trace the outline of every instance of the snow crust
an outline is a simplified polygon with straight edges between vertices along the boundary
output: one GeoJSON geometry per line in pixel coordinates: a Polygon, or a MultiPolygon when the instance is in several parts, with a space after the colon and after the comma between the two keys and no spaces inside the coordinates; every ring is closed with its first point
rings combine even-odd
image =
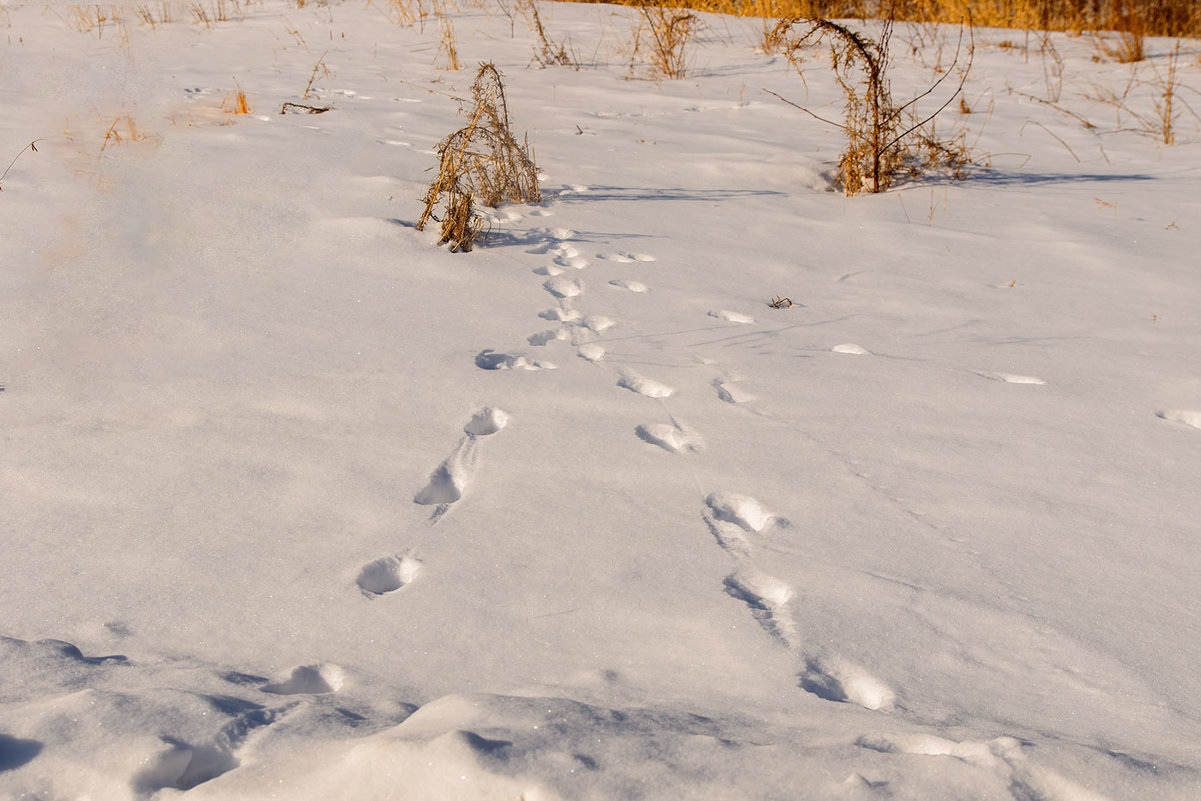
{"type": "MultiPolygon", "coordinates": [[[[400,24],[390,3],[262,1],[205,26],[177,2],[173,21],[148,26],[134,12],[91,26],[66,4],[5,4],[0,10],[0,145],[5,163],[36,138],[0,181],[0,566],[0,797],[54,799],[871,799],[1073,801],[1201,798],[1201,493],[1201,130],[1183,113],[1173,148],[1138,130],[1173,42],[1149,39],[1152,62],[1132,67],[1096,60],[1091,38],[1051,35],[1061,66],[1017,32],[979,30],[963,116],[950,107],[940,125],[963,125],[981,167],[966,181],[918,180],[879,196],[845,199],[833,185],[841,134],[764,92],[769,89],[835,119],[844,105],[823,50],[805,53],[803,83],[782,57],[756,51],[761,22],[706,15],[683,81],[654,81],[630,56],[632,9],[540,3],[543,24],[584,62],[582,69],[538,67],[534,35],[513,4],[447,6],[464,71],[442,70],[436,18],[400,24]],[[490,210],[490,238],[469,254],[452,254],[414,226],[439,140],[464,123],[458,107],[483,59],[503,70],[513,127],[528,135],[544,179],[542,203],[490,210]],[[252,113],[230,113],[241,89],[252,113]],[[1126,109],[1105,102],[1130,87],[1126,109]]],[[[957,28],[897,26],[892,90],[911,97],[948,65],[957,28]]],[[[1182,42],[1181,85],[1201,88],[1198,43],[1182,42]]]]}

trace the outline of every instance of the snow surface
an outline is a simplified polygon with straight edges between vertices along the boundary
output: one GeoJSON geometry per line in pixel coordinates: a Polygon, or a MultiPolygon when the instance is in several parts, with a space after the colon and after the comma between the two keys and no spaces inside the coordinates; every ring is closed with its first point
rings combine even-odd
{"type": "MultiPolygon", "coordinates": [[[[1139,130],[1172,41],[1151,40],[1152,62],[1132,68],[1100,60],[1090,37],[1051,36],[1057,57],[1024,32],[978,30],[965,116],[950,107],[941,128],[963,125],[981,168],[966,182],[909,182],[884,195],[847,199],[831,186],[841,135],[764,92],[768,89],[834,118],[843,106],[823,50],[806,53],[804,83],[781,57],[755,51],[760,22],[707,16],[684,80],[655,82],[631,56],[631,9],[541,4],[549,36],[568,43],[585,68],[538,68],[531,31],[513,4],[450,10],[463,71],[442,70],[436,18],[398,25],[387,3],[263,2],[205,27],[178,3],[173,21],[150,28],[132,13],[89,30],[66,4],[6,4],[0,11],[4,162],[35,138],[0,183],[0,392],[3,579],[0,586],[0,797],[49,799],[1004,799],[1067,801],[1201,798],[1201,274],[1201,131],[1183,111],[1174,148],[1139,130]],[[459,106],[482,59],[504,70],[511,116],[544,170],[542,203],[496,209],[487,245],[454,255],[414,228],[437,141],[460,125],[459,106]],[[333,107],[326,114],[278,113],[285,102],[333,107]],[[228,113],[240,88],[253,113],[228,113]]],[[[893,92],[909,97],[950,63],[958,29],[899,26],[894,36],[893,92]]],[[[1201,88],[1197,42],[1182,43],[1180,82],[1201,88]]]]}

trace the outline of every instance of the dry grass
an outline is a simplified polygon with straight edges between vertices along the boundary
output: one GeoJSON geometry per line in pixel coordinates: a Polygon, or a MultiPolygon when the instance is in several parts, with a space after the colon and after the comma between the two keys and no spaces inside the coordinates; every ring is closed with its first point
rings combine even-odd
{"type": "Polygon", "coordinates": [[[444,59],[441,68],[452,71],[459,71],[462,67],[459,59],[453,25],[443,5],[439,5],[436,10],[439,26],[439,47],[435,59],[435,63],[440,58],[444,59]]]}
{"type": "Polygon", "coordinates": [[[701,25],[700,19],[685,8],[643,4],[638,6],[639,20],[633,31],[632,63],[637,61],[642,52],[649,51],[646,57],[653,76],[674,79],[684,79],[687,69],[686,48],[701,25]]]}
{"type": "Polygon", "coordinates": [[[541,200],[536,166],[529,152],[528,142],[519,143],[512,133],[501,74],[492,63],[485,63],[480,66],[472,86],[473,104],[468,114],[468,124],[448,136],[437,147],[439,161],[438,172],[423,200],[425,207],[415,228],[422,231],[430,219],[441,222],[440,244],[449,243],[452,251],[470,251],[485,227],[484,220],[475,212],[475,203],[494,208],[505,202],[530,203],[541,200]],[[442,203],[444,210],[441,220],[435,216],[434,211],[442,203]]]}
{"type": "Polygon", "coordinates": [[[571,55],[564,44],[552,41],[547,35],[538,10],[536,0],[519,0],[518,9],[526,19],[531,31],[535,33],[538,38],[538,44],[535,48],[534,60],[542,67],[557,66],[567,66],[579,69],[579,60],[571,55]]]}
{"type": "Polygon", "coordinates": [[[98,38],[103,39],[107,30],[111,29],[117,38],[119,49],[128,50],[130,42],[128,29],[124,17],[123,9],[117,4],[106,8],[98,4],[71,4],[67,10],[67,17],[70,24],[79,31],[96,34],[98,38]]]}
{"type": "Polygon", "coordinates": [[[239,87],[236,92],[226,97],[222,103],[222,110],[231,115],[243,115],[250,114],[252,110],[248,103],[245,93],[239,87]]]}
{"type": "MultiPolygon", "coordinates": [[[[1035,30],[1079,31],[1124,30],[1123,13],[1138,24],[1144,36],[1201,37],[1201,4],[1194,0],[682,0],[681,6],[695,10],[754,17],[816,19],[847,19],[890,18],[901,21],[958,23],[969,17],[979,26],[1035,30]]],[[[627,5],[641,6],[646,0],[612,0],[627,5]]]]}
{"type": "Polygon", "coordinates": [[[98,156],[102,156],[108,147],[128,143],[145,141],[151,137],[138,129],[133,119],[126,111],[116,117],[108,128],[103,139],[98,156]]]}
{"type": "Polygon", "coordinates": [[[799,51],[812,43],[828,42],[835,76],[847,99],[844,122],[829,121],[790,101],[785,101],[821,121],[841,129],[847,137],[847,146],[839,161],[840,181],[847,196],[887,191],[903,174],[915,178],[931,173],[947,173],[956,178],[962,177],[970,160],[963,134],[947,139],[938,136],[934,127],[935,118],[961,96],[971,62],[961,71],[958,88],[934,113],[920,120],[914,109],[917,101],[929,95],[955,71],[961,47],[957,47],[955,60],[933,85],[902,106],[894,103],[888,78],[889,56],[893,20],[885,19],[878,38],[871,39],[843,24],[824,19],[806,21],[782,20],[773,35],[785,38],[790,61],[800,74],[799,51]]]}

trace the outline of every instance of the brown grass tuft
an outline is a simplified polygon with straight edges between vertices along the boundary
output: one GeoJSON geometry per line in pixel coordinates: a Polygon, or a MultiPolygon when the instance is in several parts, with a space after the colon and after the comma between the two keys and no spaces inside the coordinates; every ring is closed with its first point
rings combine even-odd
{"type": "Polygon", "coordinates": [[[893,21],[887,18],[877,39],[871,39],[843,24],[824,19],[810,20],[799,37],[790,34],[804,20],[781,20],[775,33],[788,39],[787,53],[795,69],[801,73],[798,51],[809,44],[824,41],[829,43],[834,74],[846,97],[846,113],[843,123],[833,122],[781,97],[786,102],[818,119],[841,129],[847,136],[847,146],[839,161],[840,180],[847,196],[887,191],[903,173],[915,178],[931,172],[948,172],[954,177],[962,177],[970,159],[962,136],[946,140],[936,135],[934,119],[960,97],[971,63],[962,70],[958,87],[934,114],[918,120],[914,107],[917,101],[929,95],[952,74],[958,64],[960,44],[953,63],[931,86],[903,105],[894,104],[888,78],[889,52],[893,21]]]}
{"type": "Polygon", "coordinates": [[[238,115],[250,114],[252,109],[249,105],[244,90],[238,89],[235,93],[226,97],[222,103],[222,108],[227,114],[238,115]]]}
{"type": "Polygon", "coordinates": [[[452,251],[470,251],[486,224],[474,210],[476,202],[494,208],[505,202],[532,203],[541,200],[536,166],[529,152],[528,141],[519,144],[512,133],[501,74],[492,63],[485,63],[480,66],[472,86],[473,105],[468,115],[468,124],[448,136],[437,147],[439,161],[438,172],[423,200],[425,207],[415,228],[422,231],[431,218],[442,224],[440,244],[450,243],[452,251]],[[443,201],[445,210],[441,220],[434,215],[435,208],[443,201]]]}
{"type": "Polygon", "coordinates": [[[642,4],[637,6],[640,19],[634,30],[633,60],[637,60],[645,42],[645,49],[649,50],[648,60],[653,76],[672,79],[685,78],[687,68],[686,49],[690,41],[701,26],[700,18],[684,8],[642,4]]]}

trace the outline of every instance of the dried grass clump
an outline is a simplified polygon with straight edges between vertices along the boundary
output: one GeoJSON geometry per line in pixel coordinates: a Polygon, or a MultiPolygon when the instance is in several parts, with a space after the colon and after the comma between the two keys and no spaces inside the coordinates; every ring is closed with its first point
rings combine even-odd
{"type": "Polygon", "coordinates": [[[226,97],[222,103],[222,110],[231,115],[243,115],[250,114],[252,110],[248,103],[245,93],[239,87],[236,92],[226,97]]]}
{"type": "Polygon", "coordinates": [[[638,4],[640,20],[633,32],[634,37],[632,61],[636,61],[644,48],[649,50],[648,60],[653,75],[673,79],[683,79],[687,71],[686,48],[701,26],[700,18],[684,8],[644,4],[638,4]]]}
{"type": "Polygon", "coordinates": [[[845,25],[824,19],[806,21],[791,19],[780,22],[772,35],[787,40],[786,51],[793,66],[800,72],[799,50],[810,44],[828,40],[835,76],[846,97],[846,118],[841,124],[827,120],[790,101],[786,102],[820,120],[843,130],[847,138],[847,146],[839,161],[840,181],[847,196],[887,191],[903,174],[915,178],[934,172],[948,172],[960,178],[970,160],[962,136],[949,140],[939,139],[932,124],[937,116],[961,95],[970,65],[962,72],[958,88],[938,110],[924,119],[916,119],[912,109],[918,100],[929,95],[954,71],[959,59],[958,47],[952,66],[931,86],[906,104],[894,104],[888,79],[889,50],[893,21],[886,18],[878,39],[870,39],[845,25]],[[806,26],[798,37],[791,32],[802,23],[806,26]]]}
{"type": "Polygon", "coordinates": [[[519,0],[518,8],[526,19],[531,29],[538,36],[539,45],[535,47],[535,54],[534,59],[541,67],[558,66],[568,66],[576,69],[580,68],[579,60],[571,55],[564,44],[550,40],[542,23],[535,0],[519,0]]]}
{"type": "Polygon", "coordinates": [[[480,66],[472,86],[473,106],[468,116],[468,124],[451,134],[436,147],[439,158],[438,173],[424,196],[425,208],[415,228],[422,231],[431,218],[442,225],[439,244],[450,243],[452,251],[470,251],[486,224],[474,209],[477,203],[494,208],[503,203],[535,203],[541,199],[536,166],[529,152],[528,141],[518,142],[513,135],[500,72],[491,62],[480,66]],[[434,209],[444,203],[444,213],[441,219],[434,215],[434,209]]]}

